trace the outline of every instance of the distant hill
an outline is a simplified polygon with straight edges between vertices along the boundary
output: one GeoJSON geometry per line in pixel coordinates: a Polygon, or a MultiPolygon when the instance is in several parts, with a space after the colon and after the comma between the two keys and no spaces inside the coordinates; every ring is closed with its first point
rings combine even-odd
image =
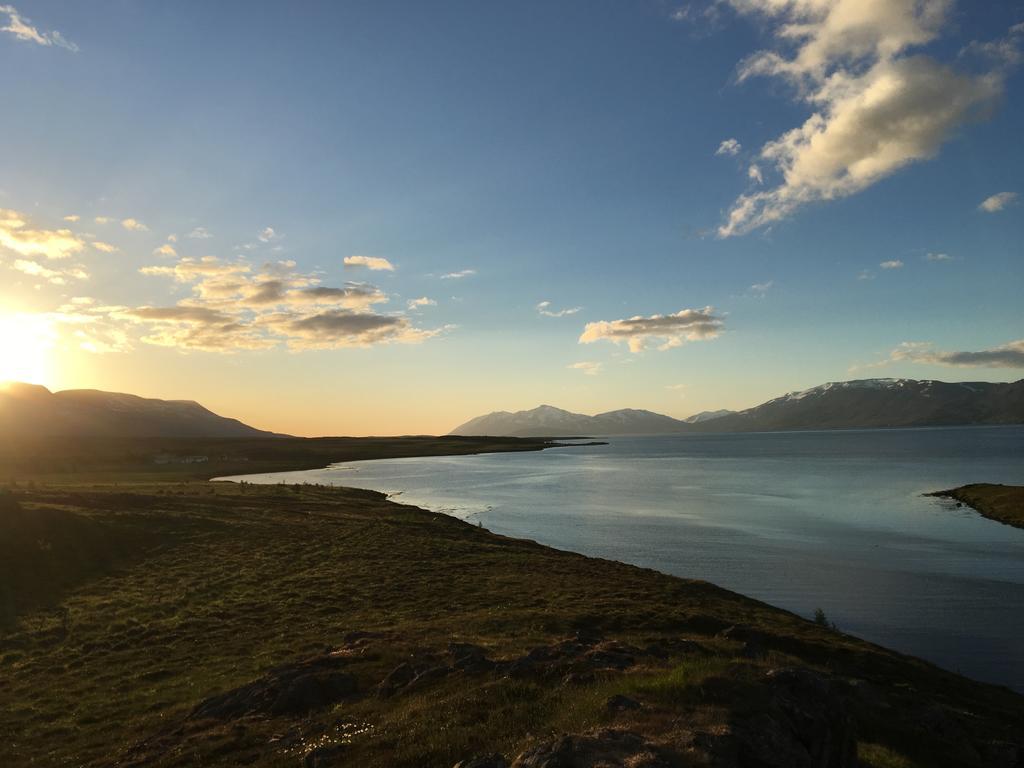
{"type": "Polygon", "coordinates": [[[493,435],[526,437],[643,434],[660,434],[686,431],[689,425],[682,421],[646,410],[624,409],[589,416],[564,410],[548,405],[542,405],[531,410],[512,412],[496,412],[470,420],[451,431],[452,435],[493,435]]]}
{"type": "Polygon", "coordinates": [[[986,424],[1024,424],[1024,380],[1012,383],[965,382],[949,383],[930,380],[892,379],[867,379],[824,384],[807,390],[789,393],[744,411],[706,411],[681,420],[647,411],[627,409],[590,416],[571,412],[545,405],[531,410],[515,412],[496,412],[470,420],[452,431],[456,435],[560,436],[776,431],[810,429],[876,428],[986,424]]]}
{"type": "Polygon", "coordinates": [[[54,393],[41,386],[17,383],[0,384],[0,438],[67,436],[73,437],[276,437],[274,433],[258,430],[235,419],[219,416],[193,401],[168,401],[94,390],[68,390],[54,393]]]}
{"type": "Polygon", "coordinates": [[[574,413],[550,406],[542,406],[528,411],[501,411],[472,419],[453,430],[451,434],[464,435],[506,435],[510,437],[540,437],[552,435],[566,436],[571,435],[660,434],[684,431],[688,425],[680,420],[647,411],[628,409],[589,416],[574,413]]]}

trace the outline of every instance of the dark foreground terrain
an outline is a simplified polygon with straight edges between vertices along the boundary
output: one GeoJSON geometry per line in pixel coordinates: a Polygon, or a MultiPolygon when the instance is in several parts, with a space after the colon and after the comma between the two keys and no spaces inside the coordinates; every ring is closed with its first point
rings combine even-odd
{"type": "Polygon", "coordinates": [[[0,766],[442,766],[599,766],[901,767],[1024,766],[1024,696],[955,675],[710,585],[501,537],[449,517],[390,502],[375,492],[307,486],[259,486],[179,480],[108,483],[65,478],[59,483],[20,483],[0,499],[0,766]]]}
{"type": "Polygon", "coordinates": [[[1024,487],[995,484],[971,484],[930,494],[934,496],[953,499],[971,507],[987,518],[1013,526],[1024,528],[1024,487]]]}
{"type": "Polygon", "coordinates": [[[554,444],[544,438],[429,436],[352,438],[347,437],[299,438],[229,438],[45,437],[32,439],[16,438],[0,433],[0,485],[16,485],[31,481],[62,482],[140,480],[172,481],[244,474],[321,468],[335,462],[433,455],[457,455],[496,452],[541,450],[554,444]]]}

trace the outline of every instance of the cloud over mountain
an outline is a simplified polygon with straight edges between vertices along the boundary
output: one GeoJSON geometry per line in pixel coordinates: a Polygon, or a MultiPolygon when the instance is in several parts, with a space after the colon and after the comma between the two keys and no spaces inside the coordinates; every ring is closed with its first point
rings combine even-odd
{"type": "Polygon", "coordinates": [[[632,353],[643,351],[650,343],[659,343],[658,350],[664,350],[680,346],[688,342],[716,338],[724,328],[724,319],[715,313],[711,306],[700,309],[684,309],[669,315],[636,316],[626,319],[587,323],[578,343],[585,344],[603,340],[627,344],[632,353]]]}
{"type": "Polygon", "coordinates": [[[963,367],[1020,368],[1024,368],[1024,339],[1020,339],[995,348],[972,351],[937,351],[931,343],[904,342],[890,353],[890,361],[905,361],[963,367]]]}

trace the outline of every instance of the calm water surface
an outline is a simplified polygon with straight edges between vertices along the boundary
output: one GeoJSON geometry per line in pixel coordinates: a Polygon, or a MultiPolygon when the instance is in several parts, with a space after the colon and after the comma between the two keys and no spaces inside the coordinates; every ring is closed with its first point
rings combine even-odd
{"type": "Polygon", "coordinates": [[[561,448],[542,452],[350,462],[319,470],[247,476],[248,482],[306,482],[371,488],[400,495],[397,500],[452,514],[502,534],[533,539],[548,545],[653,568],[681,576],[702,579],[808,616],[819,606],[844,630],[976,678],[1024,689],[1024,532],[920,494],[972,482],[1024,484],[1024,427],[1010,427],[611,438],[608,446],[561,448]]]}

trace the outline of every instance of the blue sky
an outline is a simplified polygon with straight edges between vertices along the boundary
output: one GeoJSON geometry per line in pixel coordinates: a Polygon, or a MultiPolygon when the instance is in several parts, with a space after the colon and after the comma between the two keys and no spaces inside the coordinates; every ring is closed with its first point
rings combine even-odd
{"type": "Polygon", "coordinates": [[[13,360],[0,378],[37,378],[54,388],[91,387],[188,398],[272,428],[299,433],[438,432],[488,410],[526,408],[544,402],[586,412],[640,406],[680,416],[705,409],[746,406],[824,381],[880,376],[1013,381],[1024,368],[1024,233],[1021,72],[1024,7],[1012,2],[797,0],[546,2],[154,3],[121,1],[0,3],[0,77],[5,101],[0,173],[0,329],[26,329],[47,359],[13,360]]]}

